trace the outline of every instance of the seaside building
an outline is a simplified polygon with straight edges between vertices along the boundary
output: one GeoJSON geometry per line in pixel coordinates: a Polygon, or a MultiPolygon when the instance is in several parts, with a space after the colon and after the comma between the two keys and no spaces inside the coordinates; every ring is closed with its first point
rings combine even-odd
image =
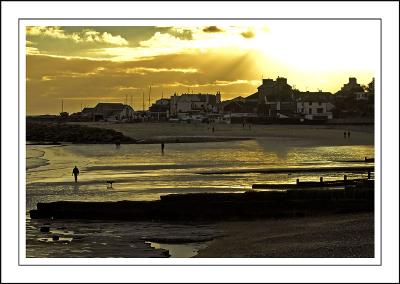
{"type": "Polygon", "coordinates": [[[309,120],[323,120],[332,119],[333,117],[331,110],[332,110],[333,106],[331,103],[318,101],[319,102],[305,102],[299,101],[301,102],[297,102],[297,111],[301,116],[303,118],[309,120]]]}
{"type": "Polygon", "coordinates": [[[215,95],[211,94],[201,94],[203,93],[193,94],[185,93],[179,96],[175,94],[170,99],[170,116],[174,118],[187,119],[194,116],[198,117],[201,116],[205,117],[209,114],[214,114],[218,113],[220,102],[221,104],[221,95],[219,91],[215,95]]]}
{"type": "Polygon", "coordinates": [[[97,104],[93,111],[94,120],[118,121],[132,119],[134,115],[134,111],[132,107],[128,105],[125,105],[121,103],[101,103],[97,104]]]}
{"type": "Polygon", "coordinates": [[[344,97],[344,98],[349,97],[353,97],[357,96],[355,94],[357,93],[364,92],[364,90],[362,86],[358,83],[357,84],[357,79],[353,77],[350,77],[348,83],[344,84],[340,90],[336,93],[337,97],[344,97]]]}
{"type": "Polygon", "coordinates": [[[270,79],[263,79],[261,85],[257,88],[257,92],[245,98],[246,102],[257,102],[258,107],[256,112],[258,116],[263,119],[267,119],[284,118],[292,117],[296,112],[296,104],[293,96],[294,92],[291,86],[287,83],[287,79],[279,76],[276,80],[270,79]]]}
{"type": "Polygon", "coordinates": [[[79,115],[84,118],[93,119],[93,116],[94,108],[87,107],[83,108],[79,115]]]}
{"type": "Polygon", "coordinates": [[[132,107],[128,105],[125,105],[121,103],[99,103],[93,108],[87,107],[83,109],[80,113],[80,117],[83,119],[93,121],[118,121],[129,120],[133,119],[134,115],[134,111],[132,107]]]}
{"type": "Polygon", "coordinates": [[[354,95],[355,95],[355,99],[358,101],[362,100],[367,101],[368,101],[369,97],[369,93],[367,92],[355,92],[354,95]]]}
{"type": "Polygon", "coordinates": [[[70,115],[69,114],[68,112],[61,112],[60,115],[60,117],[65,118],[66,118],[70,115]]]}
{"type": "Polygon", "coordinates": [[[258,93],[257,91],[259,103],[262,104],[267,101],[272,102],[287,102],[293,100],[293,91],[292,87],[287,83],[287,79],[282,77],[278,77],[275,81],[272,79],[263,79],[262,84],[258,88],[258,93]]]}
{"type": "Polygon", "coordinates": [[[332,110],[334,109],[334,105],[331,102],[333,98],[332,93],[320,91],[316,92],[312,92],[307,91],[307,92],[296,92],[297,102],[297,112],[300,116],[302,118],[309,120],[327,120],[333,118],[332,110]]]}
{"type": "Polygon", "coordinates": [[[367,118],[372,119],[374,116],[374,78],[367,86],[363,86],[358,83],[356,78],[350,77],[348,83],[344,84],[340,90],[335,94],[335,104],[336,108],[333,116],[340,118],[367,118]]]}
{"type": "Polygon", "coordinates": [[[158,100],[150,106],[149,110],[149,114],[151,118],[159,120],[164,120],[169,118],[170,104],[170,100],[168,99],[160,99],[158,100]]]}
{"type": "Polygon", "coordinates": [[[252,117],[256,116],[260,120],[273,121],[277,119],[296,119],[300,118],[310,120],[319,120],[332,119],[332,113],[334,97],[332,93],[319,91],[317,92],[302,92],[294,89],[287,83],[287,79],[279,76],[276,80],[270,79],[263,79],[261,85],[257,88],[257,92],[245,98],[237,98],[221,104],[224,114],[231,113],[235,116],[252,117]]]}
{"type": "Polygon", "coordinates": [[[228,123],[235,122],[251,122],[255,120],[258,116],[257,115],[258,105],[258,101],[251,100],[247,100],[241,97],[238,97],[231,100],[223,101],[220,106],[220,111],[223,116],[223,120],[228,123]]]}

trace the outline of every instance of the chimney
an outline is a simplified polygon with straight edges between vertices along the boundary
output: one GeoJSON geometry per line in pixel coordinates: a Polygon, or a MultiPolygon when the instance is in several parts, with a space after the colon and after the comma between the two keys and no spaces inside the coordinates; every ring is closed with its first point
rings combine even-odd
{"type": "Polygon", "coordinates": [[[216,96],[216,102],[217,104],[221,103],[221,96],[220,91],[217,91],[216,96]]]}

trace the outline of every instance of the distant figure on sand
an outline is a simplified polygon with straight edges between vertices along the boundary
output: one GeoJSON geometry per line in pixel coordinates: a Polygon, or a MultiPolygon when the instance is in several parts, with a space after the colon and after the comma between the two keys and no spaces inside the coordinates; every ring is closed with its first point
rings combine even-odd
{"type": "Polygon", "coordinates": [[[346,136],[346,132],[344,132],[344,136],[345,140],[347,137],[346,136]]]}
{"type": "Polygon", "coordinates": [[[78,170],[77,166],[75,166],[72,172],[72,176],[73,174],[75,179],[75,184],[77,181],[77,177],[79,174],[79,168],[78,170]]]}
{"type": "Polygon", "coordinates": [[[347,136],[349,140],[350,137],[350,132],[347,132],[347,136]]]}
{"type": "Polygon", "coordinates": [[[164,154],[164,150],[165,146],[163,142],[161,144],[161,150],[162,154],[164,154]]]}

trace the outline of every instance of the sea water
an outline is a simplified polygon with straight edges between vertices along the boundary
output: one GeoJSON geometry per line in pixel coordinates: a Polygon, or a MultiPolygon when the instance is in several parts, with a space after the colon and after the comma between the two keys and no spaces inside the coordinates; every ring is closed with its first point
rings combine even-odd
{"type": "MultiPolygon", "coordinates": [[[[326,180],[343,179],[343,173],[278,173],[270,174],[254,173],[254,169],[301,168],[347,166],[365,166],[364,157],[374,157],[374,149],[373,145],[339,146],[311,146],[294,139],[263,139],[208,143],[184,143],[166,144],[162,154],[160,144],[131,144],[118,147],[112,144],[80,145],[27,145],[26,186],[26,210],[35,209],[38,202],[49,202],[62,200],[81,201],[154,200],[165,194],[205,192],[242,192],[251,188],[253,183],[295,183],[296,179],[313,181],[318,181],[320,175],[326,180]],[[73,182],[72,169],[76,165],[79,169],[78,183],[73,182]],[[200,172],[228,171],[233,173],[227,174],[205,175],[200,172]],[[112,189],[106,181],[113,181],[112,189]],[[236,172],[248,169],[248,173],[236,172]]],[[[169,256],[160,249],[169,247],[174,257],[174,245],[147,242],[146,237],[162,233],[171,237],[178,234],[191,235],[197,226],[181,224],[178,231],[175,225],[149,223],[58,221],[49,225],[56,232],[40,233],[40,227],[44,225],[42,220],[31,220],[27,216],[27,257],[115,257],[115,253],[121,257],[169,256]],[[57,234],[62,237],[54,241],[52,236],[57,234]],[[127,245],[129,249],[119,250],[127,245]]],[[[188,252],[185,256],[196,255],[196,249],[204,246],[194,239],[190,247],[190,238],[185,243],[188,252]]],[[[209,238],[219,234],[212,224],[205,224],[202,229],[209,238]]],[[[364,177],[366,173],[346,173],[349,179],[364,177]]],[[[175,256],[182,256],[182,247],[175,256]]]]}

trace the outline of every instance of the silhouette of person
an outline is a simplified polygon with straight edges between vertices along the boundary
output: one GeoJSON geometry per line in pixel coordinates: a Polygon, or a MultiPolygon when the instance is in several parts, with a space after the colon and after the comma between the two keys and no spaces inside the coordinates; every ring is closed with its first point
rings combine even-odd
{"type": "Polygon", "coordinates": [[[78,170],[77,166],[75,166],[72,172],[72,176],[73,174],[75,179],[75,184],[77,181],[77,177],[79,174],[79,168],[78,170]]]}
{"type": "Polygon", "coordinates": [[[212,130],[213,134],[215,130],[214,126],[213,125],[212,130]]]}
{"type": "Polygon", "coordinates": [[[347,136],[349,140],[350,137],[350,132],[347,132],[347,136]]]}
{"type": "Polygon", "coordinates": [[[344,132],[344,136],[345,140],[347,137],[346,136],[346,132],[344,132]]]}
{"type": "Polygon", "coordinates": [[[162,154],[164,154],[164,150],[165,146],[163,142],[161,144],[161,150],[162,154]]]}

